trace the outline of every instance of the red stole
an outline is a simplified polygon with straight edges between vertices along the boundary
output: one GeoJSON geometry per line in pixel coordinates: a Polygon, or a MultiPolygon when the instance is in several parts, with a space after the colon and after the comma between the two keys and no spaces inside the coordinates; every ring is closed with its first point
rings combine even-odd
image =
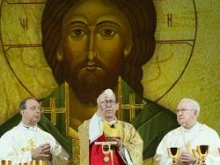
{"type": "MultiPolygon", "coordinates": [[[[90,165],[106,165],[105,161],[104,163],[104,158],[105,156],[102,151],[102,145],[95,145],[94,142],[103,142],[107,141],[105,136],[104,135],[104,134],[97,139],[91,144],[90,145],[90,165]]],[[[110,153],[109,156],[108,154],[109,160],[107,165],[126,165],[122,158],[121,157],[118,152],[118,147],[115,147],[115,149],[113,149],[113,163],[111,157],[110,153]]]]}

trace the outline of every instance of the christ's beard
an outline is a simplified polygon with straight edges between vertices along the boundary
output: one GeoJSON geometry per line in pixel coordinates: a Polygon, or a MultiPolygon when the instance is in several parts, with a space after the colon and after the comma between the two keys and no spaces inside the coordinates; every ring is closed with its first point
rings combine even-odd
{"type": "Polygon", "coordinates": [[[81,102],[85,104],[96,104],[96,100],[98,96],[101,92],[107,88],[111,88],[111,89],[116,87],[118,78],[119,75],[115,73],[112,74],[105,70],[99,67],[95,67],[97,68],[93,70],[87,70],[86,67],[85,67],[80,70],[78,70],[78,73],[73,74],[69,75],[70,77],[69,81],[68,82],[69,84],[72,88],[74,92],[80,101],[81,102]]]}

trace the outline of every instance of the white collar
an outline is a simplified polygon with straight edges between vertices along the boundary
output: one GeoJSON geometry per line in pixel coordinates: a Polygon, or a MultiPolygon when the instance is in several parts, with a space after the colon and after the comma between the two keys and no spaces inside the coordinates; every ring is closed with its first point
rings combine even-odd
{"type": "Polygon", "coordinates": [[[28,130],[33,131],[37,131],[37,127],[38,129],[37,124],[34,126],[30,126],[23,124],[25,123],[20,122],[20,126],[25,129],[28,130]]]}
{"type": "Polygon", "coordinates": [[[196,132],[199,131],[200,124],[197,122],[193,127],[189,129],[185,128],[182,126],[181,125],[183,132],[188,133],[196,132]]]}
{"type": "Polygon", "coordinates": [[[104,120],[107,124],[111,126],[114,125],[117,121],[116,117],[115,119],[109,122],[105,120],[104,120]]]}

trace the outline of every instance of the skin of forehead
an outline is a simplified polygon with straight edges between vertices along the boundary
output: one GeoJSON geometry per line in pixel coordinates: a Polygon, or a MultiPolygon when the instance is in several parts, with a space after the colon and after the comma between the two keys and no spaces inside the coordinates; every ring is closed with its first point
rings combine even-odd
{"type": "Polygon", "coordinates": [[[103,100],[115,100],[115,99],[114,95],[108,96],[110,95],[105,94],[104,95],[100,97],[101,102],[103,100]]]}
{"type": "MultiPolygon", "coordinates": [[[[122,26],[128,27],[130,26],[128,22],[127,18],[115,5],[108,1],[104,0],[83,0],[78,3],[71,8],[69,10],[66,14],[64,18],[64,19],[67,24],[71,22],[74,17],[80,19],[90,25],[94,25],[102,21],[106,21],[106,18],[118,20],[116,21],[122,26]]],[[[64,26],[66,26],[65,23],[64,26]]]]}
{"type": "Polygon", "coordinates": [[[40,106],[40,104],[38,103],[39,102],[34,99],[30,99],[26,101],[26,106],[29,106],[27,105],[32,106],[40,106]]]}
{"type": "Polygon", "coordinates": [[[98,101],[99,103],[103,101],[109,100],[113,100],[116,101],[115,95],[114,94],[112,90],[108,89],[106,90],[99,96],[98,101]]]}

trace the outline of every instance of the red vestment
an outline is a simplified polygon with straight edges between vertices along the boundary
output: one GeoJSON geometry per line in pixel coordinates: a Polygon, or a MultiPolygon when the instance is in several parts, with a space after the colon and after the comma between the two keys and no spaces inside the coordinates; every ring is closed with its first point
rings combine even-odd
{"type": "MultiPolygon", "coordinates": [[[[90,165],[106,165],[105,161],[104,160],[105,155],[103,154],[102,149],[102,145],[95,145],[95,142],[106,142],[107,140],[105,136],[104,135],[104,134],[101,136],[92,143],[90,145],[90,165]]],[[[114,149],[112,149],[113,153],[113,160],[112,162],[111,154],[108,154],[108,156],[109,160],[107,165],[126,165],[126,164],[122,158],[121,157],[118,151],[119,149],[118,147],[114,147],[114,149]]]]}

